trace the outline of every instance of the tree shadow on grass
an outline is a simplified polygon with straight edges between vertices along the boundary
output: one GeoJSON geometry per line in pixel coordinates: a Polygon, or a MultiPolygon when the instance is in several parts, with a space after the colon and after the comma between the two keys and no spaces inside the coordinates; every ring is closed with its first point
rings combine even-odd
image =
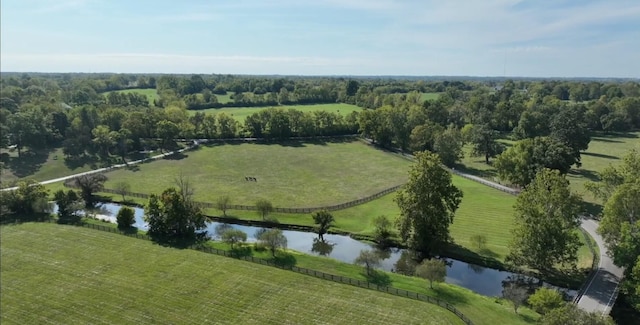
{"type": "Polygon", "coordinates": [[[447,302],[456,305],[469,303],[467,297],[458,290],[453,290],[449,288],[440,286],[438,283],[434,283],[433,288],[433,292],[435,293],[435,297],[439,299],[445,300],[447,302]]]}
{"type": "Polygon", "coordinates": [[[506,269],[505,268],[504,264],[497,259],[499,255],[492,251],[486,248],[481,249],[479,253],[457,244],[449,245],[443,255],[443,256],[456,259],[470,263],[476,264],[482,266],[502,270],[506,269]]]}
{"type": "Polygon", "coordinates": [[[0,224],[4,225],[13,224],[18,224],[30,222],[42,222],[52,220],[52,216],[48,213],[35,213],[27,215],[20,215],[1,212],[0,217],[0,224]]]}
{"type": "Polygon", "coordinates": [[[568,174],[569,174],[576,177],[583,177],[591,181],[597,181],[600,179],[599,178],[596,172],[590,170],[580,169],[573,169],[568,172],[568,174]]]}
{"type": "Polygon", "coordinates": [[[366,278],[367,282],[380,286],[385,287],[390,286],[392,281],[391,280],[389,276],[389,275],[384,272],[380,272],[376,270],[372,270],[368,275],[365,271],[365,273],[360,273],[366,278]]]}
{"type": "Polygon", "coordinates": [[[595,157],[600,158],[611,159],[615,160],[619,160],[619,157],[604,154],[589,152],[582,152],[581,154],[583,155],[595,157]]]}
{"type": "Polygon", "coordinates": [[[25,150],[20,157],[11,157],[7,155],[3,155],[3,161],[10,171],[18,178],[22,178],[30,176],[36,173],[47,161],[49,156],[50,150],[25,150]]]}
{"type": "Polygon", "coordinates": [[[596,217],[597,218],[602,212],[603,207],[601,205],[594,203],[583,201],[582,204],[582,209],[587,215],[596,217]]]}
{"type": "Polygon", "coordinates": [[[176,153],[163,157],[163,159],[168,160],[181,160],[185,158],[189,158],[187,157],[189,156],[183,153],[176,153]]]}
{"type": "Polygon", "coordinates": [[[497,173],[495,169],[483,170],[461,164],[455,164],[453,168],[458,171],[476,176],[484,178],[488,178],[490,179],[497,176],[497,173]]]}

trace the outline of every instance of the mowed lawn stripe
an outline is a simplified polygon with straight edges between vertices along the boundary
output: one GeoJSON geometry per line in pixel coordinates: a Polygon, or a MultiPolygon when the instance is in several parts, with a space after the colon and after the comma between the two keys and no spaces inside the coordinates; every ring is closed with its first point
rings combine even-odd
{"type": "Polygon", "coordinates": [[[181,250],[157,246],[150,242],[96,230],[51,224],[30,223],[2,227],[1,303],[3,324],[31,324],[35,323],[72,324],[88,323],[97,324],[198,324],[205,323],[236,324],[397,324],[463,324],[452,313],[435,305],[323,280],[283,270],[189,250],[181,250]]]}

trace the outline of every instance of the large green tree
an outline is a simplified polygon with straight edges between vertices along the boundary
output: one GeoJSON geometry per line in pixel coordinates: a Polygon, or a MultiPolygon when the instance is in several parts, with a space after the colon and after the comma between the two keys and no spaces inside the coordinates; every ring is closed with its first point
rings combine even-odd
{"type": "Polygon", "coordinates": [[[499,132],[491,128],[489,124],[482,124],[478,125],[475,125],[471,134],[471,142],[473,146],[472,154],[475,156],[483,156],[485,159],[485,163],[489,164],[490,159],[501,153],[505,147],[502,144],[496,141],[499,134],[499,132]]]}
{"type": "Polygon", "coordinates": [[[155,241],[178,245],[188,245],[206,238],[206,233],[201,232],[206,226],[206,219],[198,206],[187,201],[179,191],[174,188],[168,188],[160,195],[151,194],[145,212],[145,218],[149,225],[148,233],[155,241]]]}
{"type": "Polygon", "coordinates": [[[541,169],[546,168],[557,170],[562,174],[566,174],[570,169],[572,165],[576,163],[576,160],[572,153],[571,148],[553,138],[547,137],[537,137],[532,139],[528,138],[517,142],[511,147],[505,151],[495,160],[494,165],[501,179],[506,180],[514,184],[524,187],[530,183],[541,169]]]}
{"type": "Polygon", "coordinates": [[[5,197],[5,202],[10,212],[22,216],[29,215],[36,213],[44,212],[45,203],[47,203],[48,191],[45,187],[34,180],[29,179],[24,181],[20,181],[16,189],[5,194],[3,193],[5,197]]]}
{"type": "Polygon", "coordinates": [[[444,164],[448,166],[452,166],[463,157],[463,153],[462,148],[463,142],[461,132],[456,128],[451,126],[443,132],[435,136],[434,148],[435,152],[437,152],[441,159],[444,164]]]}
{"type": "Polygon", "coordinates": [[[461,201],[463,194],[459,189],[452,184],[452,178],[450,173],[442,168],[440,159],[436,154],[425,152],[417,152],[416,157],[416,162],[412,167],[409,174],[409,181],[398,193],[395,200],[399,207],[401,212],[400,216],[396,221],[400,236],[407,243],[410,248],[428,256],[439,252],[446,243],[450,242],[449,226],[453,221],[455,213],[461,201]]]}
{"type": "Polygon", "coordinates": [[[577,253],[580,243],[576,230],[580,223],[579,214],[581,210],[581,199],[578,195],[571,193],[568,181],[558,172],[543,168],[537,175],[533,182],[518,196],[515,206],[515,221],[516,225],[510,245],[510,253],[506,259],[519,265],[524,265],[541,270],[551,270],[559,263],[568,263],[574,266],[577,260],[577,253]]]}

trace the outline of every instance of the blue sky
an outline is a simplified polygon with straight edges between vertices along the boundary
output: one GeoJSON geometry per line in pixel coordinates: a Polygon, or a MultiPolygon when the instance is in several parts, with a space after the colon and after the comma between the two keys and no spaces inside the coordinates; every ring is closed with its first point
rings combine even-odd
{"type": "Polygon", "coordinates": [[[496,76],[511,76],[549,77],[640,77],[640,0],[634,0],[374,0],[178,0],[1,0],[0,67],[3,71],[79,72],[125,72],[333,75],[429,75],[496,76]]]}

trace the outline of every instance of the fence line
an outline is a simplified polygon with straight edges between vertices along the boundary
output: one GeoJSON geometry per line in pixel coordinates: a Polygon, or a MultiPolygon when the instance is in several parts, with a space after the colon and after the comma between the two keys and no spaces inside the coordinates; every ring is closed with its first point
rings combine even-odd
{"type": "MultiPolygon", "coordinates": [[[[329,206],[311,207],[294,208],[278,207],[274,207],[274,212],[285,213],[310,213],[319,210],[335,211],[355,206],[371,201],[395,191],[405,184],[401,184],[386,189],[370,196],[343,203],[329,206]]],[[[136,198],[147,199],[151,196],[149,194],[123,191],[105,188],[99,192],[122,195],[136,198]]],[[[256,211],[257,207],[254,206],[230,204],[226,209],[233,210],[243,210],[256,211]]],[[[194,202],[202,208],[207,208],[216,209],[217,205],[215,203],[205,202],[194,202]]],[[[71,188],[80,188],[72,182],[66,181],[64,185],[71,188]]]]}
{"type": "MultiPolygon", "coordinates": [[[[300,267],[283,265],[264,259],[251,256],[238,256],[229,251],[209,247],[199,246],[192,246],[191,249],[211,254],[234,258],[254,263],[278,268],[338,283],[351,285],[390,294],[397,296],[430,303],[445,308],[453,313],[467,325],[474,325],[471,320],[454,306],[443,300],[433,297],[389,286],[382,286],[365,281],[343,276],[331,274],[311,269],[300,267]]],[[[139,239],[147,240],[151,240],[149,235],[137,233],[126,233],[114,227],[110,227],[91,223],[84,223],[78,226],[87,228],[119,234],[139,239]]],[[[54,219],[50,219],[46,222],[52,223],[56,223],[54,219]]]]}

